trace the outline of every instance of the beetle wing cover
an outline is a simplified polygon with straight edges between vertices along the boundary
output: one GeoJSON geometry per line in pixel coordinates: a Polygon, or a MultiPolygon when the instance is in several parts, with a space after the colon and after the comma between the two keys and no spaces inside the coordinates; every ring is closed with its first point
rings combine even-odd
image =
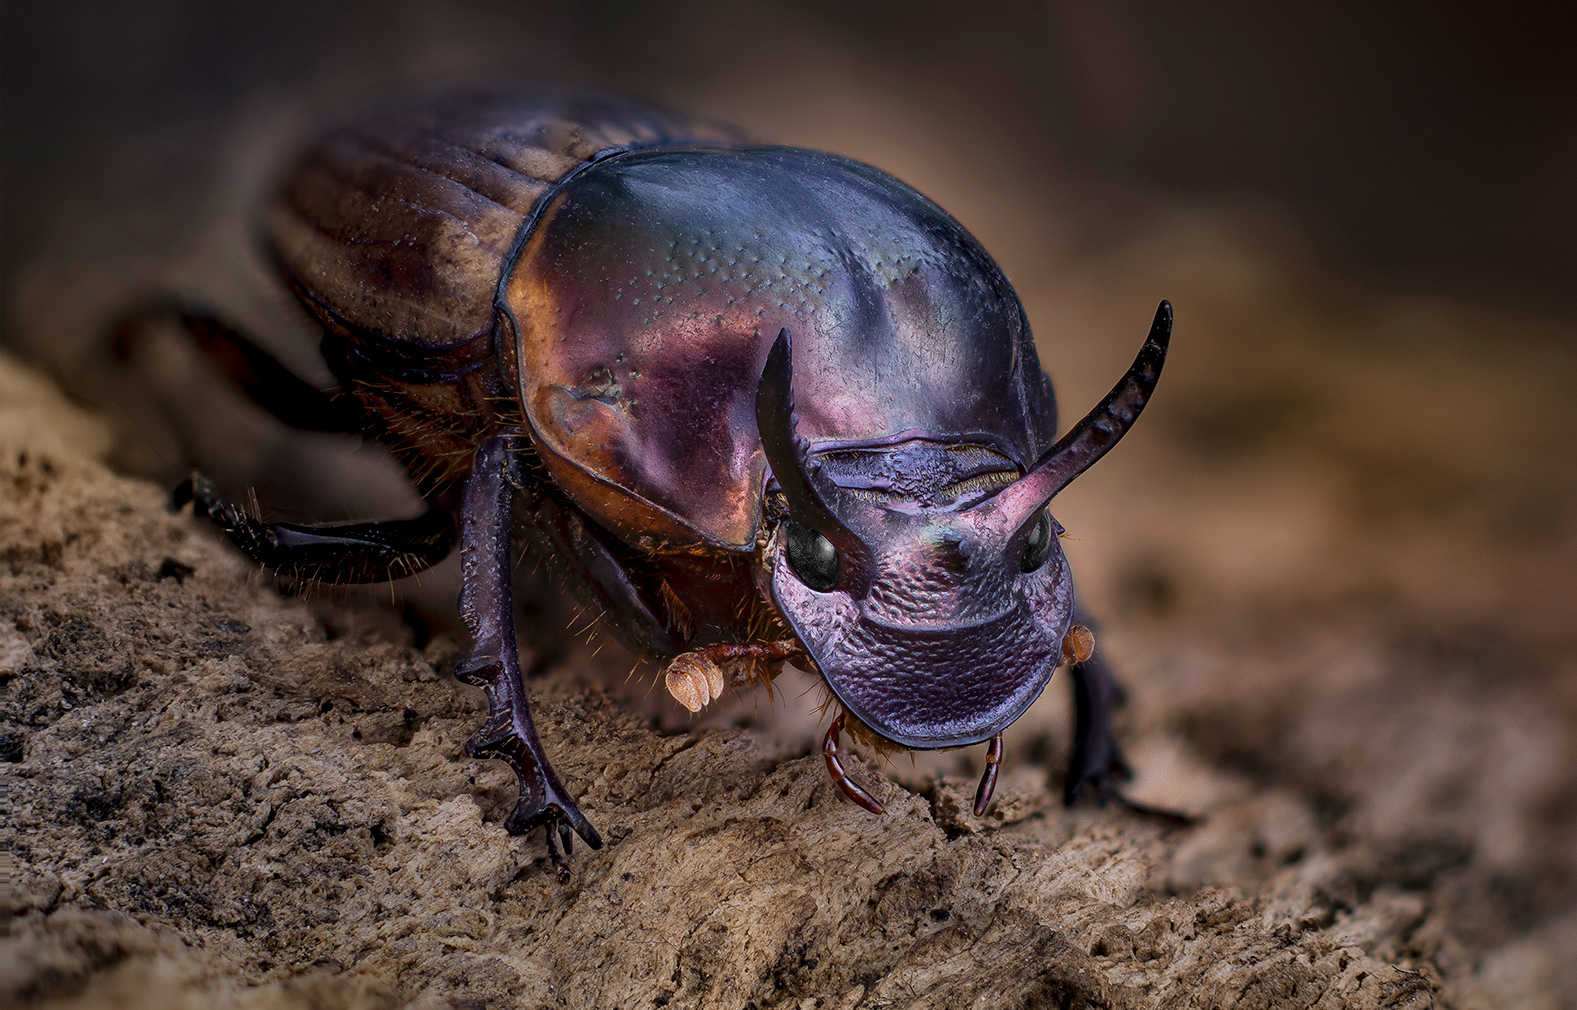
{"type": "Polygon", "coordinates": [[[504,264],[535,205],[558,179],[590,160],[634,145],[732,139],[728,130],[592,92],[538,87],[529,90],[469,92],[395,106],[330,133],[308,149],[290,172],[268,219],[273,249],[288,277],[314,311],[337,324],[424,348],[455,349],[491,332],[494,298],[504,264]]]}

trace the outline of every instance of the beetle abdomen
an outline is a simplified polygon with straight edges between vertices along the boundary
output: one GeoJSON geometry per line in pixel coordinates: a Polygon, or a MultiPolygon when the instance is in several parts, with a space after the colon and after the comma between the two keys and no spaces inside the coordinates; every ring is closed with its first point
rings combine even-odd
{"type": "Polygon", "coordinates": [[[538,202],[561,180],[592,160],[634,147],[734,140],[725,129],[595,93],[537,87],[528,91],[464,93],[388,109],[330,133],[309,148],[289,174],[268,218],[272,247],[288,281],[326,328],[325,356],[338,375],[385,422],[391,441],[433,463],[469,449],[492,404],[504,393],[491,369],[493,305],[501,271],[538,202]],[[361,381],[370,374],[380,377],[376,388],[361,381]]]}

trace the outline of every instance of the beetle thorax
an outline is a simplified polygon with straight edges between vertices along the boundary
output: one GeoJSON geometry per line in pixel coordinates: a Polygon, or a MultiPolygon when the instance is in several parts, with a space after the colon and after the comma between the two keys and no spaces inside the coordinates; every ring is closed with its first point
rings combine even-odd
{"type": "MultiPolygon", "coordinates": [[[[825,155],[776,149],[634,153],[596,163],[548,201],[501,288],[500,308],[516,323],[520,403],[547,469],[595,519],[629,539],[649,535],[744,552],[754,548],[765,465],[755,430],[754,394],[769,346],[782,328],[794,332],[801,383],[801,434],[817,443],[892,442],[906,432],[927,431],[1000,449],[995,468],[1021,468],[1051,442],[1051,405],[1021,308],[1001,272],[964,230],[918,193],[868,168],[825,155]]],[[[900,492],[915,491],[896,456],[886,474],[900,492]]]]}

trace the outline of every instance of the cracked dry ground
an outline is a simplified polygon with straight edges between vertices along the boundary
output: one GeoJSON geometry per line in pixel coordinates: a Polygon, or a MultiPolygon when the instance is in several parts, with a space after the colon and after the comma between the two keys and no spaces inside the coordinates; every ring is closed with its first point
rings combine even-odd
{"type": "MultiPolygon", "coordinates": [[[[106,468],[107,430],[13,360],[0,373],[0,651],[10,877],[3,977],[6,1005],[66,1007],[1284,1007],[1565,1007],[1577,990],[1574,838],[1571,488],[1547,441],[1506,457],[1501,425],[1565,424],[1567,359],[1479,364],[1468,351],[1426,362],[1333,343],[1258,355],[1252,368],[1218,368],[1233,345],[1221,336],[1175,366],[1146,434],[1069,492],[1061,514],[1086,595],[1113,617],[1102,636],[1131,688],[1122,726],[1141,798],[1204,813],[1202,825],[1175,830],[1119,810],[1064,809],[1056,799],[1067,709],[1058,686],[1010,733],[998,803],[984,820],[968,814],[977,753],[855,765],[889,808],[876,818],[840,799],[807,742],[756,726],[662,729],[638,704],[645,684],[596,686],[596,661],[579,651],[532,685],[543,741],[609,844],[577,856],[567,884],[547,869],[540,835],[512,839],[496,825],[511,799],[508,773],[460,751],[483,711],[478,694],[447,677],[462,648],[448,633],[423,642],[389,607],[282,596],[204,527],[164,512],[162,488],[106,468]],[[1221,440],[1271,379],[1288,393],[1251,439],[1221,440]],[[1401,417],[1378,454],[1362,418],[1401,417]]],[[[1227,334],[1237,289],[1191,306],[1227,334]]],[[[1126,303],[1104,290],[1080,304],[1126,303]]]]}

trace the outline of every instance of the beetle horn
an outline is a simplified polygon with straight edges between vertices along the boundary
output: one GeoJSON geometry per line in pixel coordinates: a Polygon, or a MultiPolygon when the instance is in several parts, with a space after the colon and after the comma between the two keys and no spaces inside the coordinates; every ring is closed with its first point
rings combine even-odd
{"type": "Polygon", "coordinates": [[[869,571],[870,553],[862,541],[828,508],[813,479],[815,465],[809,459],[808,444],[798,435],[792,388],[793,374],[791,340],[788,328],[782,328],[767,357],[756,394],[756,419],[763,449],[772,474],[787,500],[791,517],[819,532],[835,545],[843,557],[859,571],[869,571]]]}
{"type": "Polygon", "coordinates": [[[1013,522],[1001,524],[1015,530],[1028,523],[1052,498],[1114,446],[1133,425],[1153,392],[1166,357],[1172,322],[1172,307],[1168,301],[1161,301],[1149,333],[1129,370],[1098,406],[1046,451],[1028,472],[980,507],[1012,517],[1013,522]]]}

